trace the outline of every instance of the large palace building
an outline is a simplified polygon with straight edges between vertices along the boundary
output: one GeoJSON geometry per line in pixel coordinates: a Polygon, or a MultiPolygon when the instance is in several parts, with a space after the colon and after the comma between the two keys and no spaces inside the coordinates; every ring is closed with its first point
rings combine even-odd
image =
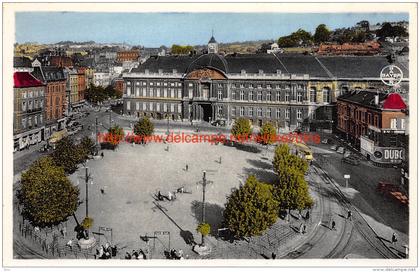
{"type": "MultiPolygon", "coordinates": [[[[227,55],[219,54],[217,41],[212,37],[208,44],[208,52],[204,54],[161,56],[152,56],[145,63],[123,75],[124,83],[124,114],[138,117],[167,118],[188,121],[219,121],[230,124],[238,117],[248,118],[257,126],[269,121],[277,125],[281,131],[289,131],[297,129],[310,130],[317,128],[331,129],[336,126],[335,104],[338,96],[351,90],[361,89],[365,90],[374,89],[386,92],[389,88],[380,81],[380,72],[389,62],[387,56],[318,56],[299,54],[233,54],[227,55]]],[[[404,74],[401,85],[401,93],[408,92],[408,64],[397,61],[394,64],[401,68],[404,74]]]]}

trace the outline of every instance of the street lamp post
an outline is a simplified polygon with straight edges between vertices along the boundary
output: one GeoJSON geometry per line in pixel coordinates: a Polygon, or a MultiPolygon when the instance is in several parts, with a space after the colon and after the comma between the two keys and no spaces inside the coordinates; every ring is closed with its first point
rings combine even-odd
{"type": "Polygon", "coordinates": [[[84,217],[88,218],[88,182],[90,177],[89,176],[88,171],[88,167],[85,168],[86,172],[85,178],[86,192],[85,200],[86,202],[86,216],[84,217]]]}
{"type": "MultiPolygon", "coordinates": [[[[213,182],[206,179],[206,170],[203,170],[203,176],[202,181],[198,182],[202,185],[202,205],[202,212],[201,223],[204,224],[205,222],[205,203],[206,187],[208,184],[212,184],[213,182]]],[[[201,244],[204,245],[204,235],[202,235],[202,239],[201,244]]]]}

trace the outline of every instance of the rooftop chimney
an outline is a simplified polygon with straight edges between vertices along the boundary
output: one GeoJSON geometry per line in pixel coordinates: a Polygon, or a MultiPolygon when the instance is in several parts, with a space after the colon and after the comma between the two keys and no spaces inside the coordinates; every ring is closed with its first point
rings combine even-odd
{"type": "Polygon", "coordinates": [[[379,96],[378,92],[375,96],[375,100],[373,101],[375,101],[375,105],[379,105],[379,96]]]}

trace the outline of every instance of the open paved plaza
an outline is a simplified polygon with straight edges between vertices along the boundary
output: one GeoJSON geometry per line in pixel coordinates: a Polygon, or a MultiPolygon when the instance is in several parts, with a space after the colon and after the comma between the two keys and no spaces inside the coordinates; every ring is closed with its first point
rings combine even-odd
{"type": "MultiPolygon", "coordinates": [[[[207,171],[207,179],[212,182],[206,189],[206,221],[212,226],[212,233],[216,233],[222,222],[224,205],[231,189],[237,187],[245,180],[249,173],[255,173],[258,177],[270,182],[276,177],[271,169],[271,158],[266,157],[266,152],[255,153],[243,151],[231,146],[213,145],[207,143],[195,144],[166,144],[152,143],[145,145],[133,145],[123,142],[116,151],[104,150],[104,159],[96,160],[91,160],[87,163],[92,180],[89,184],[89,216],[94,219],[93,231],[98,231],[99,226],[112,228],[113,242],[130,250],[145,247],[145,243],[140,240],[140,236],[148,235],[153,236],[154,231],[169,231],[171,236],[170,247],[181,249],[187,248],[186,241],[192,234],[196,242],[201,242],[201,237],[195,230],[201,219],[202,185],[197,183],[203,178],[203,170],[207,171]],[[177,190],[182,185],[188,193],[176,194],[176,201],[155,201],[155,194],[159,191],[164,195],[177,190]],[[161,210],[157,207],[156,203],[162,206],[161,210]]],[[[81,166],[78,171],[72,175],[71,179],[75,184],[79,184],[81,204],[76,215],[80,221],[85,217],[85,182],[84,178],[85,169],[81,166]]],[[[156,242],[156,246],[168,246],[169,240],[167,236],[163,236],[156,242]]],[[[106,234],[106,238],[110,239],[110,235],[106,234]]]]}

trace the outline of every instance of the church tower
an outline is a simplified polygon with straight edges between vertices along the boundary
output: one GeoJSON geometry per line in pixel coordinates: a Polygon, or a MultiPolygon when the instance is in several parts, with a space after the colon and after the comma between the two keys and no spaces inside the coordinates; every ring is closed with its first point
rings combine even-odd
{"type": "Polygon", "coordinates": [[[213,33],[212,32],[212,36],[208,43],[208,53],[216,53],[217,55],[218,51],[218,44],[214,37],[213,33]]]}

